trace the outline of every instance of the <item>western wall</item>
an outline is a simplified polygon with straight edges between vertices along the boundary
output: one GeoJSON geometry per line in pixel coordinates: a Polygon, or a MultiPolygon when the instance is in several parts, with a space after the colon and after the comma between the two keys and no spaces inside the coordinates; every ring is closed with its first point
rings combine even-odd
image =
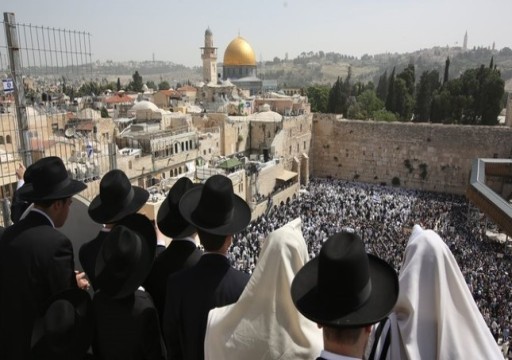
{"type": "Polygon", "coordinates": [[[312,147],[310,154],[310,171],[313,176],[322,177],[331,177],[340,179],[400,186],[407,188],[458,194],[464,194],[468,183],[472,162],[476,158],[510,158],[512,154],[512,128],[500,126],[478,126],[406,123],[394,122],[390,123],[370,121],[346,120],[331,114],[313,114],[312,147]]]}

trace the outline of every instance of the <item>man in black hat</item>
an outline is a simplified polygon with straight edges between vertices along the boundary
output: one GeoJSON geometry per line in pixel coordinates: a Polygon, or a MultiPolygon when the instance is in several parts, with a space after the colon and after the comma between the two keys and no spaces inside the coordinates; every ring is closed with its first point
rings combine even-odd
{"type": "Polygon", "coordinates": [[[251,217],[250,208],[244,200],[234,194],[232,180],[222,175],[214,175],[207,180],[203,186],[193,187],[184,194],[179,204],[180,212],[186,221],[195,227],[205,251],[198,263],[194,266],[171,275],[168,280],[163,325],[164,337],[167,345],[168,359],[187,359],[191,360],[204,358],[204,341],[208,313],[212,308],[230,304],[237,301],[249,279],[249,275],[232,268],[226,255],[232,242],[232,235],[241,231],[249,224],[251,217]]]}
{"type": "Polygon", "coordinates": [[[363,243],[359,236],[352,232],[342,232],[332,236],[323,244],[319,255],[310,261],[296,274],[291,287],[292,298],[296,307],[303,315],[323,328],[324,349],[318,359],[343,359],[340,355],[351,358],[362,359],[371,329],[371,325],[383,320],[392,310],[398,298],[398,276],[392,266],[374,255],[366,254],[363,243]]]}
{"type": "Polygon", "coordinates": [[[93,301],[95,332],[95,338],[93,342],[94,354],[103,360],[118,359],[148,359],[163,360],[165,356],[165,349],[161,335],[160,326],[157,312],[150,295],[139,288],[150,271],[154,260],[156,244],[156,235],[154,226],[148,218],[140,214],[133,214],[125,217],[114,226],[101,246],[96,263],[95,273],[97,289],[93,301]]]}
{"type": "Polygon", "coordinates": [[[196,229],[185,220],[179,212],[179,203],[184,193],[194,186],[193,182],[187,177],[182,177],[173,185],[159,209],[157,217],[157,227],[165,236],[173,238],[169,245],[156,259],[152,269],[144,285],[145,288],[152,296],[160,317],[163,318],[163,314],[165,302],[166,286],[169,275],[182,269],[190,267],[196,264],[202,255],[202,251],[198,249],[195,239],[196,229]]]}
{"type": "Polygon", "coordinates": [[[97,258],[101,245],[114,225],[128,215],[136,213],[145,204],[149,197],[149,193],[145,189],[136,186],[132,186],[127,176],[122,170],[115,169],[106,173],[100,181],[100,193],[92,201],[89,206],[88,211],[90,218],[97,223],[105,225],[95,238],[81,246],[79,252],[79,260],[94,289],[96,289],[95,267],[97,258]]]}
{"type": "Polygon", "coordinates": [[[36,162],[27,169],[32,175],[32,182],[24,185],[18,190],[20,199],[34,203],[34,207],[25,218],[8,228],[0,240],[0,359],[15,359],[28,358],[32,328],[35,318],[43,313],[45,301],[52,295],[68,288],[76,288],[78,279],[75,275],[73,249],[70,240],[58,230],[66,221],[73,196],[86,188],[86,184],[69,178],[68,173],[61,159],[57,157],[47,157],[36,162]]]}
{"type": "Polygon", "coordinates": [[[92,305],[90,296],[86,291],[75,288],[70,288],[51,297],[47,302],[47,307],[43,315],[35,321],[31,339],[31,353],[32,359],[65,360],[84,360],[87,351],[91,344],[93,336],[93,326],[92,305]]]}

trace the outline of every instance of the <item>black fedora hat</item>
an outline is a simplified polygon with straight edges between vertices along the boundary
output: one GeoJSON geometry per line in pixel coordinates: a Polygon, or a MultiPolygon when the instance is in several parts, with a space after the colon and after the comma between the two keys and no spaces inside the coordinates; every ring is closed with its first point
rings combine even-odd
{"type": "Polygon", "coordinates": [[[53,296],[48,300],[44,315],[39,318],[35,321],[32,333],[31,346],[31,354],[33,358],[71,359],[82,358],[91,344],[93,335],[93,321],[90,295],[86,291],[76,288],[73,288],[63,291],[53,296]]]}
{"type": "Polygon", "coordinates": [[[128,178],[124,172],[118,169],[114,169],[106,173],[100,181],[100,193],[91,202],[88,209],[89,216],[97,223],[106,224],[116,222],[128,215],[136,212],[145,204],[149,197],[149,193],[145,189],[136,186],[132,186],[128,178]]]}
{"type": "Polygon", "coordinates": [[[59,157],[52,156],[40,159],[28,167],[26,171],[27,177],[31,181],[26,183],[18,190],[20,199],[32,202],[60,199],[70,197],[85,189],[88,186],[79,181],[70,178],[63,162],[59,157]]]}
{"type": "Polygon", "coordinates": [[[132,214],[127,216],[114,226],[103,242],[97,257],[95,271],[97,282],[97,288],[101,291],[114,298],[123,298],[133,293],[143,282],[151,269],[155,255],[156,245],[156,233],[153,224],[146,216],[139,214],[132,214]]]}
{"type": "Polygon", "coordinates": [[[162,202],[157,215],[157,224],[160,231],[165,235],[172,238],[180,238],[188,236],[192,234],[196,231],[194,227],[185,220],[179,211],[179,203],[184,193],[186,192],[194,186],[193,182],[187,177],[182,177],[172,186],[167,195],[166,199],[162,202]]]}
{"type": "Polygon", "coordinates": [[[194,187],[185,193],[180,201],[179,208],[180,212],[187,222],[199,229],[208,233],[219,235],[231,235],[237,233],[247,227],[251,219],[251,211],[247,203],[240,197],[234,194],[232,182],[228,177],[221,175],[213,175],[205,182],[204,186],[194,187]]]}
{"type": "Polygon", "coordinates": [[[370,325],[383,319],[391,312],[397,300],[399,287],[397,273],[387,262],[365,252],[364,245],[359,236],[352,232],[341,232],[330,237],[323,245],[318,256],[310,261],[296,274],[291,287],[291,295],[297,309],[307,318],[319,324],[338,328],[370,325]]]}

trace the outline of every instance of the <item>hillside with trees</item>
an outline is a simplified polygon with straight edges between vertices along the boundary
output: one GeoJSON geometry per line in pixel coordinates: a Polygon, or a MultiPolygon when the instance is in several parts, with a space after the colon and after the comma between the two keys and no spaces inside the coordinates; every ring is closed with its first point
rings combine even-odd
{"type": "Polygon", "coordinates": [[[365,83],[372,82],[376,84],[382,74],[387,71],[389,75],[394,67],[399,73],[410,64],[414,65],[417,81],[423,72],[436,70],[441,74],[444,70],[445,61],[448,56],[451,60],[450,75],[453,79],[461,76],[465,70],[489,63],[490,59],[494,57],[494,63],[500,71],[501,76],[506,83],[506,90],[512,92],[512,51],[509,47],[498,50],[493,50],[482,47],[464,51],[461,47],[435,47],[430,49],[423,49],[410,53],[400,54],[396,53],[392,54],[364,55],[359,58],[352,56],[335,53],[313,52],[303,52],[294,59],[290,60],[275,58],[259,65],[258,72],[259,76],[265,79],[276,79],[281,87],[307,87],[311,85],[327,85],[332,86],[336,81],[338,77],[346,78],[350,67],[352,81],[365,83]]]}
{"type": "Polygon", "coordinates": [[[350,67],[345,80],[339,77],[332,87],[324,85],[316,85],[308,87],[306,92],[312,105],[312,111],[341,114],[346,118],[364,120],[368,119],[388,121],[405,121],[481,125],[498,125],[498,116],[505,105],[506,95],[504,88],[505,83],[492,57],[489,64],[467,69],[457,78],[451,77],[451,58],[446,58],[442,79],[438,70],[424,70],[417,81],[416,65],[410,64],[398,73],[395,66],[389,75],[386,69],[380,77],[376,88],[373,83],[351,82],[352,76],[350,67]]]}

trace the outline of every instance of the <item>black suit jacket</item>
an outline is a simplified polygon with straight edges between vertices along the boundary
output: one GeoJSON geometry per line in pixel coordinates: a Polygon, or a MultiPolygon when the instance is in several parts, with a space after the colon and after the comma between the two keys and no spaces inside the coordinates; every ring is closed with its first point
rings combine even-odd
{"type": "Polygon", "coordinates": [[[108,231],[100,231],[96,237],[92,240],[88,242],[83,244],[80,248],[79,253],[79,260],[85,273],[86,273],[90,283],[94,290],[96,287],[95,266],[97,257],[101,248],[102,243],[109,233],[108,231]]]}
{"type": "Polygon", "coordinates": [[[160,317],[162,320],[165,303],[166,287],[168,276],[182,269],[190,267],[196,264],[201,257],[202,253],[192,241],[175,239],[171,241],[167,249],[158,256],[155,261],[152,269],[144,285],[146,291],[150,293],[152,297],[160,317]]]}
{"type": "Polygon", "coordinates": [[[118,359],[129,360],[161,360],[165,359],[165,349],[161,335],[157,313],[149,294],[138,289],[134,294],[122,299],[113,299],[99,291],[94,295],[93,306],[95,321],[95,333],[93,343],[93,350],[95,355],[102,360],[118,359]]]}
{"type": "Polygon", "coordinates": [[[35,318],[41,315],[45,309],[47,298],[65,289],[77,286],[74,270],[73,249],[70,240],[60,232],[52,227],[50,221],[42,214],[32,211],[22,220],[6,229],[4,234],[0,240],[0,359],[21,359],[28,358],[32,329],[35,318]]]}
{"type": "Polygon", "coordinates": [[[168,359],[185,359],[189,360],[204,359],[204,340],[209,309],[230,304],[237,301],[249,279],[249,275],[231,267],[228,260],[225,256],[217,254],[204,254],[195,266],[171,275],[168,280],[163,326],[164,336],[167,347],[168,359]]]}

